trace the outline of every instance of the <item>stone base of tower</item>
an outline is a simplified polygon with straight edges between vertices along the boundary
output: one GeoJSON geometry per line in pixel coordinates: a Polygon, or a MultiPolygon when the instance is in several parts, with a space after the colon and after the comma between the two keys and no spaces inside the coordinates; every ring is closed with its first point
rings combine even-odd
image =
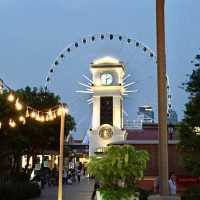
{"type": "Polygon", "coordinates": [[[123,130],[113,127],[113,135],[112,137],[108,139],[103,139],[105,138],[100,137],[99,133],[99,129],[95,130],[88,130],[89,132],[89,156],[91,156],[98,152],[99,153],[101,153],[106,146],[111,143],[115,142],[122,141],[126,140],[126,136],[127,136],[126,130],[123,130]]]}

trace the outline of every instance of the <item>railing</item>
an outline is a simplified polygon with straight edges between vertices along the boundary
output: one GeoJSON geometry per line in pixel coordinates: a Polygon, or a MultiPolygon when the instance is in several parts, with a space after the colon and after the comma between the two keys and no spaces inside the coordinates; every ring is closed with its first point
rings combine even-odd
{"type": "Polygon", "coordinates": [[[139,130],[143,128],[142,125],[142,121],[138,121],[132,120],[134,121],[128,121],[124,123],[124,129],[139,129],[139,130]]]}

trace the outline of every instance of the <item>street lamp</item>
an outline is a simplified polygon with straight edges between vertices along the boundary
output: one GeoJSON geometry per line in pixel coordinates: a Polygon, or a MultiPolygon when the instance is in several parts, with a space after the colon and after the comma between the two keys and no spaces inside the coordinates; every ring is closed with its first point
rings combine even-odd
{"type": "Polygon", "coordinates": [[[62,200],[62,188],[63,184],[62,183],[63,167],[63,160],[64,144],[64,136],[65,120],[65,115],[68,114],[69,110],[68,111],[68,106],[66,104],[62,104],[59,109],[58,115],[59,114],[61,116],[60,127],[60,145],[59,162],[59,175],[58,192],[58,200],[62,200]]]}

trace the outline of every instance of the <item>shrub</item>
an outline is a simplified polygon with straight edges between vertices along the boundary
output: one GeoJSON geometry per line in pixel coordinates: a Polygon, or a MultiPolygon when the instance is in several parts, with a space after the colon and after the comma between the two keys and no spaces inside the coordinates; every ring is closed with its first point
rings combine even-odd
{"type": "Polygon", "coordinates": [[[26,200],[32,198],[34,198],[40,196],[41,191],[40,190],[38,184],[34,183],[28,183],[16,182],[14,183],[9,183],[1,185],[0,186],[0,190],[1,200],[26,200]]]}
{"type": "Polygon", "coordinates": [[[95,176],[100,182],[100,190],[102,194],[104,199],[109,199],[107,200],[115,199],[120,197],[120,199],[125,199],[129,196],[134,195],[136,191],[135,190],[136,181],[144,177],[144,171],[146,167],[149,156],[147,152],[143,150],[136,150],[133,146],[127,145],[123,146],[114,146],[108,147],[105,153],[101,158],[95,157],[91,157],[91,158],[88,164],[88,171],[91,176],[95,176]]]}

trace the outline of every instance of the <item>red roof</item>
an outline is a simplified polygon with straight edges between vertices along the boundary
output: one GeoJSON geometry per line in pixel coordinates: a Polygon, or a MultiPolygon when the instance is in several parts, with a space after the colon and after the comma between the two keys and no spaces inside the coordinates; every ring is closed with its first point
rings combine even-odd
{"type": "Polygon", "coordinates": [[[127,136],[127,140],[157,140],[158,138],[158,130],[156,129],[148,129],[144,128],[146,129],[136,130],[127,130],[128,135],[127,136]]]}
{"type": "MultiPolygon", "coordinates": [[[[127,136],[127,140],[158,140],[159,138],[158,132],[158,128],[157,124],[154,124],[150,125],[143,125],[143,128],[141,129],[128,129],[126,130],[128,134],[127,136]]],[[[174,138],[174,132],[173,134],[173,140],[174,138]]]]}

